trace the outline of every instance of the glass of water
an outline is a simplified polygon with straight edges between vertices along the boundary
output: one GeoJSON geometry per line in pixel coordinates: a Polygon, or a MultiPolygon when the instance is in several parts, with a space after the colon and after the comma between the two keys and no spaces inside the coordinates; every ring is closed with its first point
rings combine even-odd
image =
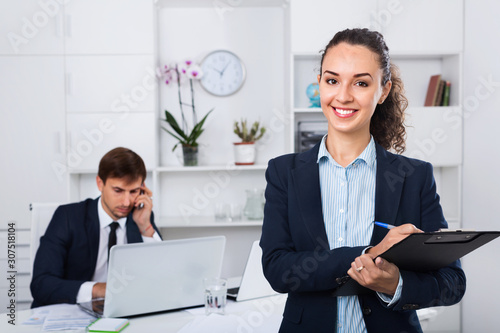
{"type": "Polygon", "coordinates": [[[224,315],[225,313],[226,302],[227,288],[227,280],[222,278],[205,278],[204,281],[205,292],[204,295],[205,314],[208,315],[212,313],[220,314],[224,315]]]}

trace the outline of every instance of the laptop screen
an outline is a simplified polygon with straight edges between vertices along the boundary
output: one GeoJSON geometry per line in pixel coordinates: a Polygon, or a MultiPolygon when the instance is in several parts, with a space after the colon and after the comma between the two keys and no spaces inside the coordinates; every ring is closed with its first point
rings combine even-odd
{"type": "MultiPolygon", "coordinates": [[[[117,245],[111,249],[108,271],[105,302],[103,317],[123,317],[184,308],[203,305],[203,277],[220,276],[225,245],[225,236],[220,236],[207,237],[173,240],[151,243],[141,243],[117,245]]],[[[99,316],[99,311],[94,311],[103,303],[93,302],[93,304],[79,305],[99,316]]]]}

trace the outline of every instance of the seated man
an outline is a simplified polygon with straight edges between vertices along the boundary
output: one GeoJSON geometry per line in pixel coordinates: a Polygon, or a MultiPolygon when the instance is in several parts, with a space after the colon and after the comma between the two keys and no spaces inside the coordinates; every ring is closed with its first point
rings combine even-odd
{"type": "Polygon", "coordinates": [[[79,303],[89,301],[93,298],[101,298],[105,295],[109,249],[116,244],[161,241],[161,237],[155,225],[152,210],[152,192],[145,186],[146,170],[143,160],[134,152],[125,148],[114,148],[101,159],[96,180],[101,196],[96,199],[87,199],[81,202],[64,205],[57,208],[45,233],[41,240],[34,262],[33,275],[30,287],[33,298],[32,307],[60,303],[79,303]]]}

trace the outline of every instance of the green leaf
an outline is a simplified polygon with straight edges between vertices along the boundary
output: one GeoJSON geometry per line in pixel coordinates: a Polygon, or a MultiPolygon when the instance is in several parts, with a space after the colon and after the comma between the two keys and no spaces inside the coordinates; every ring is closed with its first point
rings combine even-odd
{"type": "Polygon", "coordinates": [[[161,128],[163,129],[167,132],[172,136],[177,139],[180,143],[184,143],[185,141],[185,139],[183,139],[173,133],[164,127],[161,128]]]}
{"type": "Polygon", "coordinates": [[[180,142],[176,144],[175,144],[173,148],[172,147],[172,152],[175,151],[175,150],[180,143],[180,142]]]}
{"type": "Polygon", "coordinates": [[[196,141],[201,134],[202,134],[204,130],[202,128],[204,124],[204,123],[208,116],[213,110],[212,108],[193,129],[193,130],[190,135],[189,138],[191,138],[192,142],[196,142],[196,141]]]}
{"type": "Polygon", "coordinates": [[[165,109],[166,121],[172,128],[175,132],[185,140],[187,140],[188,136],[187,135],[179,126],[177,122],[171,113],[166,110],[165,109]]]}
{"type": "Polygon", "coordinates": [[[265,128],[261,128],[260,133],[255,139],[255,141],[256,141],[262,138],[266,131],[266,129],[265,128]]]}
{"type": "Polygon", "coordinates": [[[173,148],[172,151],[174,151],[179,144],[187,145],[195,147],[198,146],[197,140],[204,131],[203,126],[208,116],[214,109],[213,107],[203,118],[200,122],[194,126],[193,130],[188,134],[183,131],[179,126],[172,114],[165,110],[166,119],[164,119],[172,128],[176,134],[175,134],[163,126],[162,128],[164,130],[172,136],[179,141],[173,148]]]}

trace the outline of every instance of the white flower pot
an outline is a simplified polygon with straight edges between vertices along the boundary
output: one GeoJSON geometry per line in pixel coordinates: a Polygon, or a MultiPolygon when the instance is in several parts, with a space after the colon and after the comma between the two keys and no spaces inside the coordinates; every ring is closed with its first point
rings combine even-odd
{"type": "Polygon", "coordinates": [[[241,142],[237,143],[234,143],[234,147],[235,163],[237,165],[253,165],[255,162],[256,156],[255,143],[253,142],[241,142]]]}

